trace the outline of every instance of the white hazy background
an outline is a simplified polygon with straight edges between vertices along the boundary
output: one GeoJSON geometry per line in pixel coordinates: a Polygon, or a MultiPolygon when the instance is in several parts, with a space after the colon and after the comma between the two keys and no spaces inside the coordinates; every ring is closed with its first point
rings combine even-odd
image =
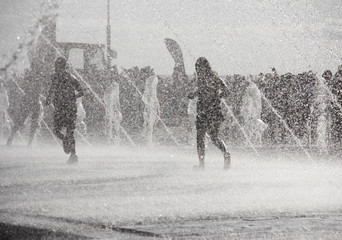
{"type": "MultiPolygon", "coordinates": [[[[111,14],[112,48],[118,52],[118,57],[115,63],[120,67],[129,68],[133,66],[152,66],[157,74],[172,74],[174,63],[163,42],[164,38],[172,38],[179,43],[183,51],[187,74],[193,73],[195,60],[201,56],[206,56],[219,74],[257,74],[261,72],[269,72],[271,67],[275,67],[280,73],[292,72],[297,73],[310,70],[320,73],[326,69],[330,69],[335,72],[338,65],[342,63],[342,0],[288,0],[284,1],[270,0],[214,0],[173,0],[169,1],[159,0],[139,0],[117,1],[111,0],[111,14]]],[[[98,43],[105,43],[106,23],[106,10],[107,0],[59,0],[60,7],[57,28],[57,40],[98,43]]],[[[10,55],[17,48],[27,29],[32,26],[39,14],[39,7],[42,0],[37,1],[15,0],[0,0],[0,55],[10,55]]]]}

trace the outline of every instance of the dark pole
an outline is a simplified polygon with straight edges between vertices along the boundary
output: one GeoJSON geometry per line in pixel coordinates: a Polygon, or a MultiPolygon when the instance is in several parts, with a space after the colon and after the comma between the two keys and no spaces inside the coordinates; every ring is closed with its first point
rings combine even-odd
{"type": "Polygon", "coordinates": [[[110,54],[111,44],[111,33],[110,16],[110,0],[107,0],[107,69],[110,70],[111,64],[111,58],[110,54]]]}

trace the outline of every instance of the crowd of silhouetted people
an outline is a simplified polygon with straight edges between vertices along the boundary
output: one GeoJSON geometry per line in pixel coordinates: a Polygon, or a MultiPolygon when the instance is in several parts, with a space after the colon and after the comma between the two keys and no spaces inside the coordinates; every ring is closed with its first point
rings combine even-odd
{"type": "MultiPolygon", "coordinates": [[[[223,77],[229,89],[230,93],[227,99],[233,114],[241,126],[246,122],[241,111],[243,103],[242,99],[246,92],[247,87],[251,84],[255,84],[260,91],[262,108],[260,119],[268,126],[262,135],[262,144],[293,144],[298,140],[304,143],[315,145],[319,139],[319,131],[324,131],[325,141],[329,144],[337,144],[341,142],[342,136],[342,116],[341,112],[342,98],[342,64],[335,73],[329,69],[320,74],[310,71],[297,74],[287,73],[280,76],[274,68],[268,73],[261,73],[257,76],[245,76],[237,74],[223,77]],[[322,130],[319,124],[324,119],[326,128],[322,130]]],[[[38,126],[42,111],[42,97],[47,96],[47,91],[49,84],[49,79],[45,79],[38,73],[39,66],[32,65],[21,77],[16,74],[6,80],[2,85],[7,90],[9,105],[7,110],[10,117],[18,121],[17,126],[21,126],[29,114],[31,114],[31,129],[29,133],[29,141],[31,142],[38,126]]],[[[130,135],[142,129],[144,105],[142,98],[146,79],[150,76],[155,74],[152,67],[139,68],[135,67],[119,74],[117,70],[113,77],[119,86],[120,101],[122,117],[121,125],[130,135]]],[[[159,80],[157,89],[157,93],[161,111],[160,115],[167,125],[177,126],[185,122],[177,119],[187,119],[186,105],[188,104],[187,95],[188,90],[192,88],[195,77],[189,79],[182,88],[175,86],[183,83],[176,82],[169,77],[158,76],[159,80]],[[183,91],[175,93],[177,89],[183,91]]],[[[104,81],[97,92],[96,86],[92,86],[92,91],[87,91],[88,87],[81,82],[85,90],[84,105],[86,110],[91,108],[91,104],[97,101],[92,93],[93,90],[98,93],[100,97],[104,94],[106,87],[104,81]]],[[[105,110],[101,105],[97,103],[96,108],[101,114],[87,114],[85,121],[89,126],[93,122],[102,126],[102,120],[97,117],[105,114],[105,110]]],[[[228,139],[238,138],[232,131],[222,131],[228,139]]],[[[102,132],[94,125],[95,134],[102,132]]],[[[49,113],[44,118],[49,125],[49,121],[49,113]]],[[[45,113],[50,109],[44,109],[45,113]]]]}
{"type": "MultiPolygon", "coordinates": [[[[324,137],[327,144],[337,144],[341,142],[342,136],[342,65],[340,65],[336,73],[327,70],[320,74],[310,71],[297,74],[287,73],[280,76],[273,67],[272,72],[264,74],[262,73],[255,77],[247,77],[239,75],[228,76],[226,81],[231,87],[231,103],[235,116],[241,116],[240,110],[242,102],[241,99],[247,86],[252,82],[256,84],[261,93],[262,99],[262,107],[261,120],[265,122],[268,126],[263,135],[263,142],[271,144],[283,144],[296,143],[297,140],[312,145],[317,144],[319,131],[323,131],[324,137]],[[324,121],[326,128],[318,130],[320,121],[324,121]]],[[[238,120],[243,124],[243,119],[238,120]]]]}

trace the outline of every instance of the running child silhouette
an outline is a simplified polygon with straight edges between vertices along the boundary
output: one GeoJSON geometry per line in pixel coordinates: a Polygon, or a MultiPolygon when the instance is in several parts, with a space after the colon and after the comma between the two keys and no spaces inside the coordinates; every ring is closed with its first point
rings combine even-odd
{"type": "Polygon", "coordinates": [[[221,107],[221,98],[228,96],[228,88],[221,78],[213,71],[207,59],[201,56],[196,62],[195,66],[197,77],[197,90],[194,92],[189,94],[188,96],[191,100],[198,96],[197,107],[196,125],[197,135],[197,149],[199,160],[199,164],[196,168],[204,169],[205,151],[205,135],[208,134],[215,146],[221,150],[224,156],[224,169],[228,169],[231,163],[230,156],[225,144],[219,137],[219,130],[224,118],[221,107]]]}
{"type": "Polygon", "coordinates": [[[66,61],[63,57],[59,57],[55,63],[55,72],[52,76],[52,82],[46,101],[46,105],[51,104],[51,99],[54,106],[54,133],[57,137],[63,141],[63,148],[65,153],[70,155],[68,162],[68,164],[78,163],[78,158],[76,154],[74,133],[76,126],[77,112],[77,108],[76,99],[83,96],[84,92],[80,84],[76,78],[66,71],[66,61]],[[64,135],[61,131],[64,126],[66,129],[66,134],[64,135]]]}

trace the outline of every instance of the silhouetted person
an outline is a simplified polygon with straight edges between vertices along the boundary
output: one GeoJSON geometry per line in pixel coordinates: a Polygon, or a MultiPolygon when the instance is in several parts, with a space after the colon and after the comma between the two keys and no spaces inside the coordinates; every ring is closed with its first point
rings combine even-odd
{"type": "Polygon", "coordinates": [[[325,80],[325,84],[326,84],[329,90],[331,90],[332,86],[332,79],[333,75],[331,71],[329,70],[325,70],[323,74],[322,75],[322,76],[325,80]]]}
{"type": "Polygon", "coordinates": [[[342,106],[342,65],[338,66],[338,70],[334,76],[332,82],[332,92],[334,96],[333,102],[332,121],[332,139],[334,143],[340,145],[342,142],[342,116],[341,112],[342,106]]]}
{"type": "Polygon", "coordinates": [[[325,70],[322,75],[322,76],[324,79],[324,84],[325,84],[327,88],[326,90],[327,96],[326,107],[325,112],[327,120],[327,128],[329,144],[332,139],[332,132],[331,132],[333,124],[332,123],[332,113],[334,104],[332,100],[332,89],[333,85],[332,80],[333,75],[331,71],[329,70],[325,70]]]}
{"type": "Polygon", "coordinates": [[[308,95],[307,93],[308,99],[308,104],[310,112],[309,119],[308,118],[309,128],[309,136],[310,136],[309,140],[311,144],[316,144],[318,136],[317,130],[318,124],[318,105],[316,99],[317,99],[318,91],[318,79],[316,75],[316,74],[311,71],[310,70],[307,74],[308,84],[308,95]]]}
{"type": "Polygon", "coordinates": [[[32,62],[30,71],[26,72],[21,89],[14,81],[14,85],[20,90],[21,94],[18,95],[14,102],[11,103],[8,112],[13,124],[11,130],[10,134],[7,141],[7,145],[9,146],[12,144],[13,138],[15,134],[20,128],[24,126],[26,118],[28,118],[31,114],[31,123],[29,135],[28,145],[30,146],[34,138],[36,132],[39,126],[39,118],[41,110],[40,99],[39,99],[41,91],[42,81],[42,76],[39,70],[38,64],[36,62],[32,62]]]}
{"type": "Polygon", "coordinates": [[[74,131],[76,127],[77,109],[76,99],[83,96],[84,94],[83,90],[80,84],[71,74],[66,71],[66,61],[63,57],[59,57],[55,63],[55,72],[52,76],[52,82],[46,101],[47,106],[51,103],[51,99],[53,100],[54,110],[54,131],[55,135],[63,141],[63,149],[66,154],[71,154],[68,162],[69,164],[76,163],[78,160],[75,149],[75,144],[74,131]],[[66,129],[66,134],[64,135],[61,131],[64,126],[66,129]]]}
{"type": "Polygon", "coordinates": [[[227,87],[221,78],[214,72],[213,72],[207,59],[202,57],[197,60],[195,65],[197,76],[197,89],[194,93],[190,93],[188,97],[191,99],[198,97],[197,106],[196,128],[197,130],[197,149],[199,160],[199,164],[198,168],[204,168],[205,150],[205,137],[206,133],[210,136],[214,145],[220,149],[224,155],[224,169],[228,169],[230,166],[230,155],[227,150],[224,142],[219,137],[219,132],[220,126],[224,119],[221,107],[221,98],[228,96],[228,91],[227,87]]]}

